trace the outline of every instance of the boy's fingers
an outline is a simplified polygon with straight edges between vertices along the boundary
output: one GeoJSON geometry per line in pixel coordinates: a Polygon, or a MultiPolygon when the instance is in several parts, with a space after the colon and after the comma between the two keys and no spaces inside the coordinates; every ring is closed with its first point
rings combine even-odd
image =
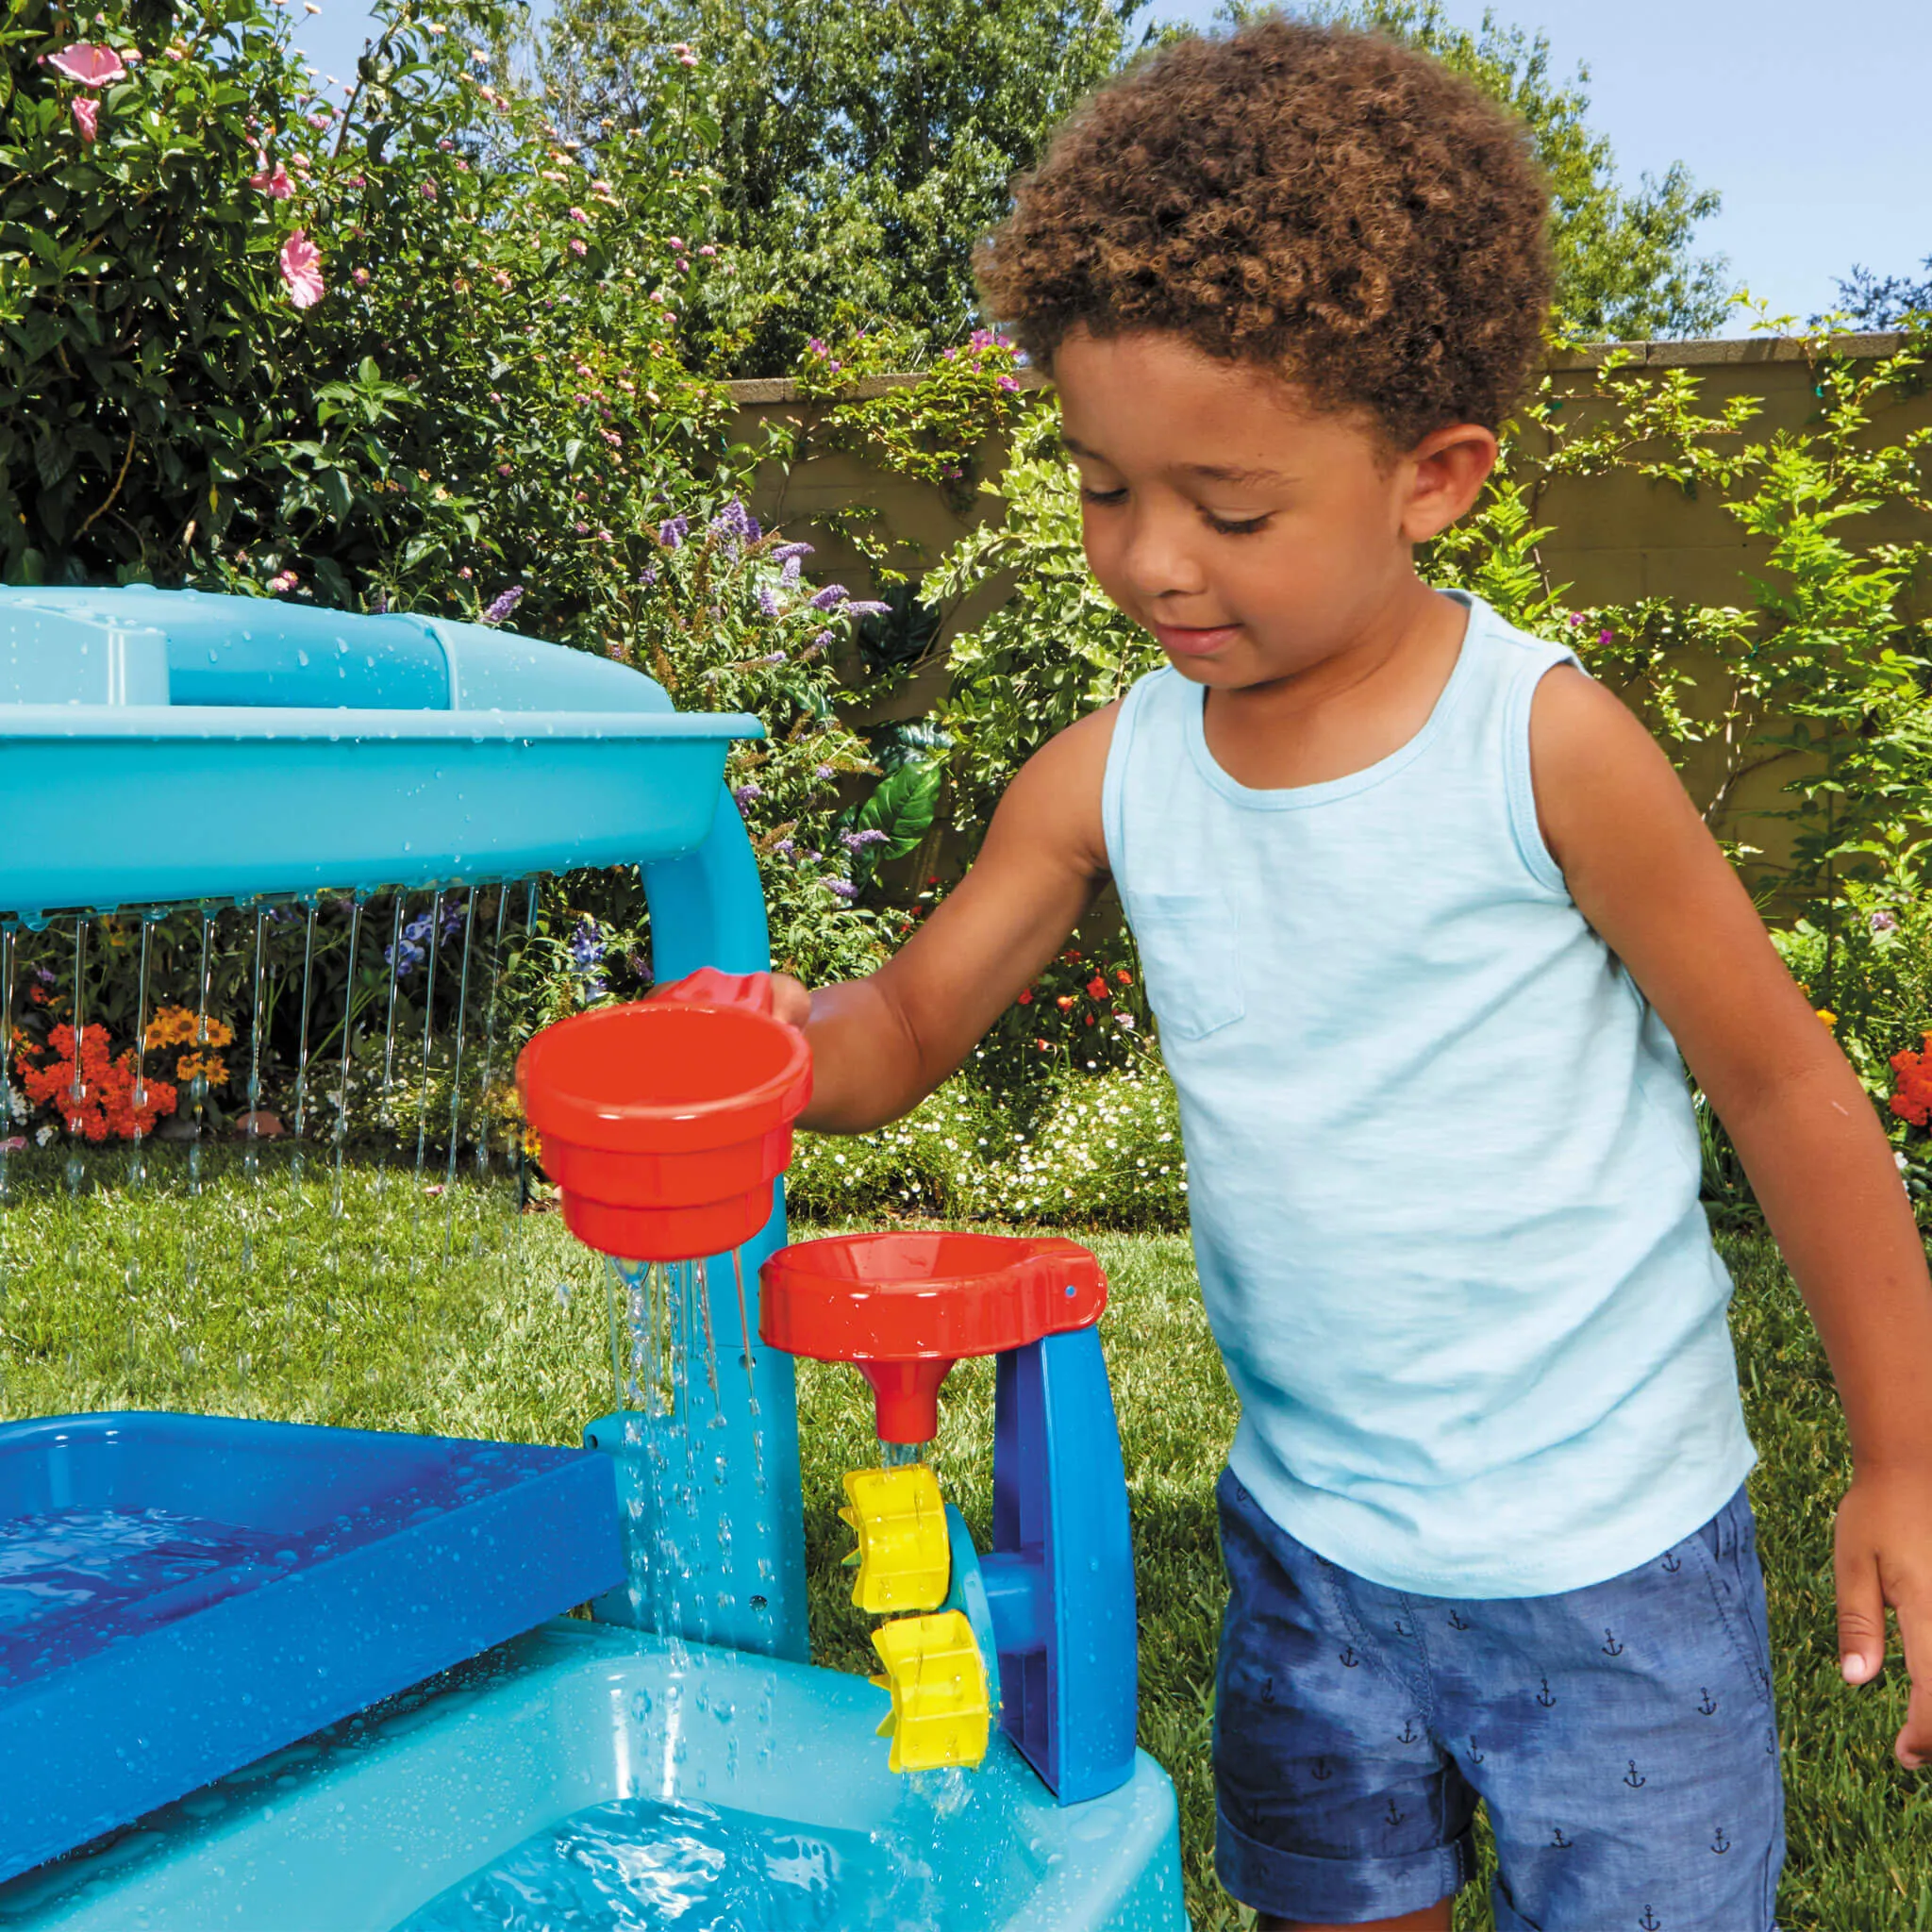
{"type": "Polygon", "coordinates": [[[773,1016],[784,1024],[802,1028],[809,1018],[811,1003],[810,994],[801,982],[791,974],[774,972],[769,975],[773,1001],[773,1016]]]}
{"type": "Polygon", "coordinates": [[[1838,1636],[1841,1673],[1848,1683],[1861,1686],[1878,1674],[1885,1660],[1885,1606],[1875,1556],[1869,1548],[1845,1549],[1842,1539],[1835,1556],[1838,1636]]]}
{"type": "Polygon", "coordinates": [[[1911,1686],[1906,1720],[1893,1748],[1899,1763],[1912,1770],[1932,1763],[1932,1606],[1916,1603],[1896,1606],[1903,1648],[1911,1686]]]}

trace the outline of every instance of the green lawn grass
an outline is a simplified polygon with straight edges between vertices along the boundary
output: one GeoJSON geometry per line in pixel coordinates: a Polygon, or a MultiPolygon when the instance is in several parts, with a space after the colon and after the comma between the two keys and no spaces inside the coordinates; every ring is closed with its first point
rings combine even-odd
{"type": "MultiPolygon", "coordinates": [[[[286,1148],[270,1148],[255,1179],[221,1154],[192,1196],[178,1157],[155,1149],[144,1184],[132,1186],[125,1155],[97,1155],[77,1195],[50,1158],[13,1161],[13,1204],[0,1218],[0,1417],[128,1407],[192,1408],[335,1424],[565,1443],[611,1403],[601,1262],[571,1242],[554,1216],[514,1216],[506,1191],[465,1179],[435,1195],[413,1174],[349,1166],[337,1220],[330,1169],[311,1154],[298,1178],[286,1148]]],[[[1848,1470],[1844,1439],[1823,1357],[1794,1291],[1768,1241],[1740,1235],[1723,1243],[1740,1284],[1735,1324],[1754,1433],[1765,1458],[1752,1484],[1769,1580],[1791,1821],[1782,1923],[1793,1932],[1932,1931],[1932,1780],[1901,1774],[1888,1752],[1904,1706],[1896,1666],[1881,1687],[1849,1693],[1836,1674],[1829,1567],[1830,1508],[1848,1470]]],[[[1190,1907],[1202,1932],[1245,1923],[1212,1879],[1208,1746],[1214,1643],[1222,1592],[1211,1490],[1234,1423],[1234,1405],[1206,1328],[1184,1238],[1093,1234],[1114,1292],[1103,1325],[1133,1496],[1141,1616],[1141,1741],[1173,1774],[1180,1793],[1190,1907]]],[[[803,1363],[799,1382],[814,1654],[839,1669],[868,1667],[867,1622],[846,1604],[841,1474],[870,1459],[870,1409],[854,1374],[803,1363]]],[[[991,1375],[988,1364],[963,1364],[950,1381],[938,1462],[941,1480],[984,1538],[990,1507],[991,1375]]],[[[1473,1892],[1457,1921],[1464,1932],[1491,1923],[1473,1892]]]]}

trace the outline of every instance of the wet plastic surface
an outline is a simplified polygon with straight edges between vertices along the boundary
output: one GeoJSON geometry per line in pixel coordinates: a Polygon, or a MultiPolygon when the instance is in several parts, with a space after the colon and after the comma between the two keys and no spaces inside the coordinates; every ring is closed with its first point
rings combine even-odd
{"type": "Polygon", "coordinates": [[[13,1875],[609,1589],[624,1574],[613,1474],[608,1457],[576,1451],[188,1416],[122,1412],[0,1426],[0,1877],[13,1875]]]}
{"type": "Polygon", "coordinates": [[[679,715],[655,681],[608,660],[510,633],[425,618],[359,616],[271,600],[137,588],[119,590],[0,589],[0,812],[9,830],[0,872],[0,912],[36,920],[56,909],[304,892],[350,885],[416,887],[669,858],[702,842],[719,806],[727,742],[763,730],[748,715],[679,715]],[[156,809],[157,800],[185,800],[195,809],[156,809]]]}
{"type": "MultiPolygon", "coordinates": [[[[876,1855],[828,1923],[842,1932],[917,1926],[919,1932],[1184,1932],[1175,1802],[1167,1777],[1143,1755],[1116,1790],[1090,1803],[1059,1807],[1013,1748],[997,1738],[981,1771],[894,1778],[874,1734],[890,1700],[862,1678],[577,1622],[558,1622],[464,1667],[435,1690],[413,1693],[200,1791],[86,1855],[0,1887],[0,1928],[58,1932],[388,1932],[458,1886],[517,1870],[538,1842],[582,1824],[587,1809],[641,1801],[707,1806],[839,1846],[863,1836],[876,1855]]],[[[608,1820],[601,1840],[623,1836],[608,1820]]]]}

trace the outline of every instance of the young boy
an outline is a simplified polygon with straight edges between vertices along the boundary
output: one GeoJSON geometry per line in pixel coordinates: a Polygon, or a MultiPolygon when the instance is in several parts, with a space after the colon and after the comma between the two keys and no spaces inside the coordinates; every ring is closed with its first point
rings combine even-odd
{"type": "Polygon", "coordinates": [[[1417,579],[1411,553],[1474,503],[1538,346],[1550,292],[1546,195],[1516,122],[1433,63],[1376,38],[1274,20],[1174,47],[1098,96],[1061,131],[983,265],[988,302],[1055,379],[1083,487],[1087,556],[1107,594],[1158,640],[1170,664],[1043,747],[1010,786],[973,871],[893,960],[864,982],[779,994],[816,1057],[811,1127],[858,1132],[903,1113],[951,1073],[1111,880],[1123,897],[1183,1111],[1199,1278],[1242,1414],[1219,1497],[1232,1596],[1221,1641],[1215,1738],[1220,1875],[1265,1926],[1447,1927],[1481,1798],[1499,1846],[1498,1924],[1559,1932],[1766,1932],[1782,1857],[1781,1797],[1761,1582],[1742,1482],[1752,1463],[1724,1317],[1730,1286],[1707,1235],[1679,1047],[1731,1133],[1831,1355],[1856,1456],[1836,1531],[1840,1650],[1852,1684],[1880,1672],[1890,1602],[1917,1683],[1896,1753],[1908,1767],[1932,1759],[1932,1306],[1924,1251],[1874,1108],[1769,944],[1748,898],[1649,736],[1568,654],[1417,579]]]}

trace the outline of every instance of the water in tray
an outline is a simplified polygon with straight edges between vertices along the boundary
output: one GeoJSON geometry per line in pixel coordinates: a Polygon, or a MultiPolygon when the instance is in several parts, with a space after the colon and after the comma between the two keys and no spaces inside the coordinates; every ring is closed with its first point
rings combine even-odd
{"type": "Polygon", "coordinates": [[[632,1798],[605,1803],[573,1814],[431,1901],[398,1928],[398,1932],[929,1932],[936,1923],[933,1874],[889,1837],[815,1827],[707,1805],[632,1798]]]}
{"type": "Polygon", "coordinates": [[[203,1520],[158,1508],[130,1510],[94,1507],[58,1510],[0,1523],[0,1682],[10,1674],[9,1652],[18,1641],[40,1647],[44,1624],[85,1611],[95,1614],[140,1598],[143,1607],[162,1614],[177,1596],[193,1596],[196,1606],[264,1566],[286,1566],[298,1553],[286,1549],[287,1536],[203,1520]]]}

